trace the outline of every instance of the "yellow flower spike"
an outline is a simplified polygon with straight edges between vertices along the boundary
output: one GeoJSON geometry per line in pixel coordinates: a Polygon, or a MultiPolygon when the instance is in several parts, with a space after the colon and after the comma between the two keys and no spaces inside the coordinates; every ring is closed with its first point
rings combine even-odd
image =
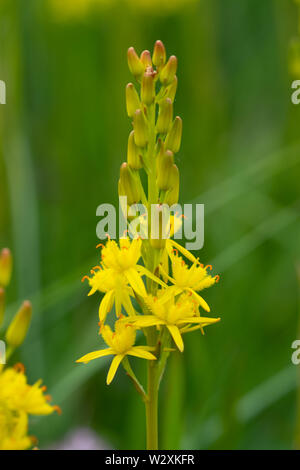
{"type": "Polygon", "coordinates": [[[3,322],[4,317],[5,303],[5,292],[3,288],[1,286],[0,289],[0,328],[3,322]]]}
{"type": "Polygon", "coordinates": [[[130,133],[128,141],[127,160],[128,164],[132,169],[137,170],[141,169],[143,166],[141,154],[140,149],[136,146],[135,141],[134,134],[134,130],[130,133]]]}
{"type": "Polygon", "coordinates": [[[177,69],[177,60],[176,56],[171,56],[168,61],[167,63],[161,71],[159,76],[161,83],[165,86],[169,85],[174,79],[177,69]]]}
{"type": "Polygon", "coordinates": [[[12,258],[11,251],[7,248],[3,248],[0,254],[0,286],[5,287],[7,287],[10,282],[11,278],[12,270],[12,258]]]}
{"type": "Polygon", "coordinates": [[[135,133],[134,136],[136,145],[139,147],[143,148],[147,146],[149,136],[148,135],[148,128],[146,120],[144,115],[140,108],[135,112],[133,120],[133,125],[135,133]]]}
{"type": "Polygon", "coordinates": [[[166,52],[164,44],[159,40],[158,39],[155,43],[153,55],[152,60],[154,65],[158,68],[162,67],[165,64],[166,60],[166,52]]]}
{"type": "Polygon", "coordinates": [[[153,354],[149,352],[149,348],[146,346],[134,346],[136,337],[136,330],[133,325],[126,323],[123,319],[116,321],[114,333],[108,325],[104,325],[101,329],[101,334],[108,347],[108,348],[87,354],[76,361],[77,362],[87,363],[95,359],[113,354],[114,357],[108,372],[107,379],[107,386],[111,383],[121,362],[127,355],[150,360],[156,360],[156,358],[153,354]]]}
{"type": "Polygon", "coordinates": [[[133,118],[136,110],[140,109],[141,105],[139,97],[137,92],[133,84],[129,83],[126,87],[126,105],[127,113],[130,118],[133,118]]]}
{"type": "Polygon", "coordinates": [[[188,324],[195,324],[201,328],[219,322],[221,318],[211,318],[199,316],[195,303],[190,295],[182,294],[177,299],[171,287],[159,291],[157,297],[149,296],[145,299],[145,303],[153,315],[134,316],[127,319],[131,323],[136,327],[143,328],[154,326],[166,326],[170,333],[176,345],[181,352],[184,350],[184,346],[181,334],[181,328],[185,328],[188,324]]]}
{"type": "Polygon", "coordinates": [[[174,121],[168,134],[166,138],[165,144],[165,148],[172,151],[173,153],[177,153],[179,150],[181,145],[182,131],[182,122],[181,117],[177,116],[174,121]]]}
{"type": "Polygon", "coordinates": [[[134,48],[130,47],[127,54],[128,60],[128,65],[131,72],[135,77],[135,78],[139,80],[144,72],[144,66],[142,62],[139,58],[134,48]]]}
{"type": "Polygon", "coordinates": [[[6,340],[9,346],[16,348],[20,346],[23,342],[27,333],[30,324],[32,313],[32,304],[28,301],[24,301],[21,307],[13,319],[7,330],[6,335],[6,340]]]}

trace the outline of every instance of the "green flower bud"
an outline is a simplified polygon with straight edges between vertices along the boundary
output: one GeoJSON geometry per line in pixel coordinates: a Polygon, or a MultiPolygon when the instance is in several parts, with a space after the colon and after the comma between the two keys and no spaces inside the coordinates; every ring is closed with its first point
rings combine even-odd
{"type": "Polygon", "coordinates": [[[157,40],[155,44],[152,59],[154,65],[159,68],[160,67],[164,65],[166,61],[166,51],[163,43],[159,40],[157,40]]]}
{"type": "Polygon", "coordinates": [[[171,84],[174,79],[177,69],[177,60],[176,56],[171,56],[168,61],[167,63],[161,71],[160,74],[160,79],[161,83],[165,86],[171,84]]]}
{"type": "Polygon", "coordinates": [[[139,109],[135,112],[133,120],[133,125],[135,133],[134,134],[135,142],[137,146],[143,148],[147,146],[148,140],[148,126],[143,112],[139,109]]]}
{"type": "Polygon", "coordinates": [[[143,166],[139,148],[135,145],[134,131],[132,131],[129,136],[128,143],[127,162],[131,169],[137,170],[141,169],[143,166]]]}
{"type": "Polygon", "coordinates": [[[144,66],[142,62],[139,58],[134,48],[130,47],[128,50],[128,64],[130,71],[135,77],[136,79],[140,79],[142,75],[144,72],[144,66]]]}
{"type": "Polygon", "coordinates": [[[154,76],[153,72],[145,72],[142,79],[141,92],[141,98],[143,103],[148,106],[152,104],[154,100],[155,95],[155,91],[154,76]]]}
{"type": "Polygon", "coordinates": [[[173,113],[173,107],[172,102],[170,98],[166,98],[160,102],[159,108],[159,112],[157,121],[156,128],[157,133],[165,134],[168,132],[170,125],[172,121],[173,113]]]}
{"type": "Polygon", "coordinates": [[[182,131],[182,122],[181,117],[177,116],[174,121],[168,134],[167,135],[165,142],[165,148],[172,151],[173,153],[177,153],[179,151],[181,143],[182,131]]]}
{"type": "Polygon", "coordinates": [[[163,216],[164,208],[163,206],[157,206],[152,208],[155,212],[155,216],[151,218],[151,222],[158,226],[154,226],[156,227],[151,226],[151,230],[150,243],[151,247],[155,249],[164,249],[166,244],[166,240],[169,235],[169,231],[167,225],[169,222],[169,217],[163,216]]]}
{"type": "Polygon", "coordinates": [[[129,83],[126,87],[126,103],[127,113],[130,118],[133,118],[135,111],[141,107],[140,100],[137,92],[133,84],[129,83]]]}
{"type": "Polygon", "coordinates": [[[167,87],[166,96],[171,99],[172,103],[173,103],[175,98],[177,89],[178,81],[176,74],[171,84],[167,87]]]}
{"type": "Polygon", "coordinates": [[[171,206],[178,203],[179,195],[179,172],[178,168],[174,163],[170,171],[170,175],[169,179],[171,187],[171,188],[166,194],[164,201],[164,203],[169,205],[170,206],[171,206]]]}
{"type": "Polygon", "coordinates": [[[10,282],[12,271],[12,258],[11,251],[7,248],[5,248],[1,251],[0,256],[0,286],[7,287],[10,282]]]}
{"type": "Polygon", "coordinates": [[[171,176],[172,169],[174,162],[174,157],[171,151],[167,150],[166,152],[162,152],[158,155],[157,166],[157,185],[159,190],[167,191],[172,188],[171,180],[172,174],[171,176]]]}
{"type": "Polygon", "coordinates": [[[119,189],[119,196],[127,196],[127,202],[129,206],[136,203],[140,201],[141,197],[140,191],[140,187],[135,179],[131,170],[125,161],[121,166],[120,172],[119,189]]]}
{"type": "Polygon", "coordinates": [[[25,338],[30,324],[32,313],[32,304],[28,301],[24,301],[23,304],[13,319],[7,330],[6,335],[6,340],[10,347],[16,348],[22,344],[25,338]]]}
{"type": "Polygon", "coordinates": [[[147,67],[152,67],[152,63],[151,56],[150,52],[148,50],[144,50],[141,54],[140,59],[144,66],[144,69],[147,69],[147,67]]]}

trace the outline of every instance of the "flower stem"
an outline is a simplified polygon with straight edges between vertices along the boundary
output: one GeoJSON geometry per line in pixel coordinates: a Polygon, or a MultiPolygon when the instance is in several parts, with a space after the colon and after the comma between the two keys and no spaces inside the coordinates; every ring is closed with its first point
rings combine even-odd
{"type": "Polygon", "coordinates": [[[146,418],[147,440],[147,450],[158,450],[158,391],[157,368],[155,363],[154,365],[154,361],[148,361],[148,399],[145,404],[146,406],[146,418]]]}

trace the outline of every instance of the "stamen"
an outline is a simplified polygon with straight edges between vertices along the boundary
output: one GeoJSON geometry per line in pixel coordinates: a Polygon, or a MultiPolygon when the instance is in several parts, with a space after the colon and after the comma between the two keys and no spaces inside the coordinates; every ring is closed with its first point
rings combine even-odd
{"type": "Polygon", "coordinates": [[[209,269],[212,270],[212,265],[206,265],[205,268],[205,270],[209,269]]]}
{"type": "Polygon", "coordinates": [[[101,243],[97,245],[96,248],[97,249],[101,247],[102,248],[106,247],[105,246],[105,245],[101,243]]]}
{"type": "Polygon", "coordinates": [[[23,364],[21,363],[17,363],[12,367],[19,373],[25,373],[25,368],[23,364]]]}
{"type": "Polygon", "coordinates": [[[109,241],[111,240],[111,236],[107,233],[105,234],[109,241]]]}
{"type": "Polygon", "coordinates": [[[217,275],[213,278],[215,278],[215,282],[218,283],[220,279],[220,277],[221,276],[217,275]]]}
{"type": "Polygon", "coordinates": [[[91,279],[86,275],[81,279],[81,282],[84,282],[87,278],[87,280],[91,279]]]}
{"type": "Polygon", "coordinates": [[[49,395],[45,395],[46,402],[47,401],[52,401],[52,396],[48,394],[49,395]]]}
{"type": "Polygon", "coordinates": [[[177,255],[175,256],[178,256],[178,250],[175,248],[172,249],[172,254],[173,252],[177,255]]]}
{"type": "Polygon", "coordinates": [[[41,391],[43,392],[47,391],[47,387],[48,386],[44,385],[41,387],[41,391]]]}
{"type": "Polygon", "coordinates": [[[58,405],[54,405],[53,408],[60,416],[62,414],[62,410],[61,409],[58,405]]]}
{"type": "Polygon", "coordinates": [[[102,270],[101,266],[97,266],[99,265],[95,266],[92,268],[93,270],[97,269],[98,270],[102,270]]]}

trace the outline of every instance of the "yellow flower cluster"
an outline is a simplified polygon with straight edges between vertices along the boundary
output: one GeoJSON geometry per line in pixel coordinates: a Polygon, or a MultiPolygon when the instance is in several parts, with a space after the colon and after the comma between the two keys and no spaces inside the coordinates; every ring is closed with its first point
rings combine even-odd
{"type": "MultiPolygon", "coordinates": [[[[41,380],[37,381],[34,385],[28,385],[23,364],[17,364],[13,367],[6,367],[5,363],[13,353],[15,349],[21,345],[25,338],[30,323],[32,311],[31,305],[29,301],[25,301],[13,319],[6,331],[4,337],[7,348],[0,357],[0,450],[24,450],[32,447],[35,443],[36,439],[28,434],[28,415],[48,415],[56,411],[60,412],[59,407],[50,405],[51,396],[45,394],[46,389],[41,380]]],[[[4,320],[5,290],[10,281],[12,270],[12,257],[9,249],[3,249],[0,255],[0,328],[4,320]]]]}
{"type": "MultiPolygon", "coordinates": [[[[132,240],[126,235],[117,242],[109,238],[106,245],[99,245],[101,256],[99,264],[91,270],[91,275],[83,278],[88,280],[91,289],[89,295],[99,292],[104,294],[99,307],[100,334],[106,343],[108,348],[86,354],[76,362],[86,363],[97,358],[110,355],[114,356],[107,377],[108,385],[113,379],[121,362],[137,386],[137,381],[128,362],[127,356],[135,356],[160,363],[163,355],[172,351],[171,343],[172,339],[180,352],[184,351],[183,334],[198,329],[202,331],[205,326],[218,322],[220,318],[210,318],[201,315],[201,309],[209,312],[210,308],[199,292],[215,284],[220,277],[210,275],[211,266],[204,266],[194,255],[170,238],[164,237],[159,230],[159,238],[135,236],[132,240]],[[107,316],[114,308],[117,319],[114,332],[105,323],[107,316]],[[144,346],[135,346],[136,329],[142,330],[148,343],[144,346]]],[[[179,151],[181,142],[182,124],[180,117],[173,118],[173,107],[177,86],[177,59],[174,55],[167,60],[165,48],[161,41],[156,41],[152,57],[149,51],[143,51],[139,57],[133,48],[128,49],[128,65],[140,88],[140,94],[131,82],[126,86],[126,99],[127,113],[133,121],[133,130],[130,134],[128,144],[127,162],[123,163],[120,170],[119,195],[127,197],[128,205],[142,201],[151,212],[153,205],[159,211],[163,204],[177,204],[179,195],[179,171],[174,162],[174,154],[179,151]],[[141,172],[145,172],[148,179],[147,197],[142,185],[141,172]]],[[[174,233],[178,220],[173,216],[170,222],[170,234],[174,233]]]]}

